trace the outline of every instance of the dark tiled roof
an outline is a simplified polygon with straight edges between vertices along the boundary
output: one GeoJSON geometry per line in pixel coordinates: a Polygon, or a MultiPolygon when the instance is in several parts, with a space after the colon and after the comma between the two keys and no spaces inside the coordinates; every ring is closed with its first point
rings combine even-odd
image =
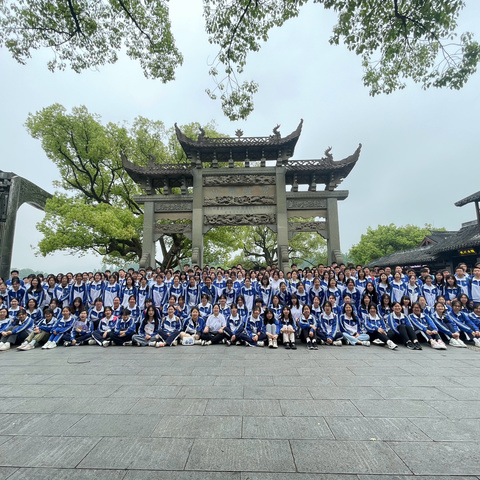
{"type": "Polygon", "coordinates": [[[378,266],[380,267],[397,265],[404,266],[410,266],[422,264],[426,264],[435,260],[435,256],[432,252],[434,245],[432,245],[425,247],[419,247],[414,249],[397,252],[377,259],[366,265],[369,267],[378,266]]]}
{"type": "Polygon", "coordinates": [[[454,235],[458,234],[458,231],[431,231],[431,235],[426,235],[425,239],[426,238],[430,239],[434,244],[438,244],[442,242],[452,235],[454,235]]]}
{"type": "Polygon", "coordinates": [[[456,206],[460,207],[472,202],[479,201],[480,201],[480,191],[477,192],[460,200],[455,203],[455,207],[456,206]]]}
{"type": "Polygon", "coordinates": [[[463,227],[454,235],[450,236],[441,243],[432,246],[432,253],[436,254],[453,250],[458,250],[473,247],[480,247],[480,229],[477,223],[463,227]]]}

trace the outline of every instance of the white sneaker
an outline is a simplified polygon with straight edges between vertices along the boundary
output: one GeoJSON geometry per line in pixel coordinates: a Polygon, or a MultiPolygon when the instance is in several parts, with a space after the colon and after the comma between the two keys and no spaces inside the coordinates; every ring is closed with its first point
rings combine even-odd
{"type": "Polygon", "coordinates": [[[67,341],[65,342],[64,343],[64,347],[68,347],[71,346],[72,343],[67,341]]]}
{"type": "Polygon", "coordinates": [[[362,341],[361,343],[363,346],[370,347],[371,343],[370,345],[370,341],[362,341]]]}
{"type": "Polygon", "coordinates": [[[480,347],[480,339],[478,338],[474,338],[474,342],[476,347],[480,347]]]}
{"type": "Polygon", "coordinates": [[[273,348],[278,348],[278,343],[276,339],[274,340],[273,341],[273,348]]]}
{"type": "Polygon", "coordinates": [[[128,342],[124,342],[123,346],[132,346],[133,344],[133,342],[131,341],[126,341],[128,342]]]}
{"type": "Polygon", "coordinates": [[[397,348],[397,346],[393,341],[389,340],[388,339],[387,344],[389,349],[393,350],[397,348]]]}
{"type": "Polygon", "coordinates": [[[106,340],[102,342],[103,347],[108,347],[110,345],[110,341],[106,340]]]}
{"type": "Polygon", "coordinates": [[[28,344],[28,342],[24,341],[26,342],[23,342],[19,347],[18,345],[17,350],[23,350],[28,344]]]}
{"type": "Polygon", "coordinates": [[[461,339],[457,339],[457,341],[458,347],[463,348],[467,348],[467,346],[461,339]]]}
{"type": "Polygon", "coordinates": [[[335,346],[342,346],[342,341],[340,340],[336,340],[335,342],[334,340],[332,344],[335,346]]]}
{"type": "Polygon", "coordinates": [[[173,343],[172,341],[172,346],[177,346],[178,342],[176,339],[173,343]]]}
{"type": "Polygon", "coordinates": [[[430,342],[430,346],[435,349],[438,349],[438,345],[436,340],[434,339],[433,338],[430,342]]]}
{"type": "Polygon", "coordinates": [[[207,346],[208,346],[212,345],[212,341],[208,340],[210,341],[206,341],[205,344],[207,346]]]}
{"type": "Polygon", "coordinates": [[[236,342],[236,346],[240,346],[241,345],[241,341],[237,340],[236,342]]]}
{"type": "Polygon", "coordinates": [[[376,338],[378,339],[374,339],[373,342],[374,344],[379,345],[384,345],[384,341],[383,343],[380,339],[376,338]]]}
{"type": "Polygon", "coordinates": [[[24,351],[33,350],[35,347],[35,345],[31,343],[30,343],[22,350],[24,351]]]}
{"type": "Polygon", "coordinates": [[[148,346],[153,347],[155,347],[157,342],[153,341],[149,341],[148,346]]]}
{"type": "Polygon", "coordinates": [[[260,347],[264,347],[264,341],[257,341],[257,346],[260,347]]]}
{"type": "Polygon", "coordinates": [[[445,344],[442,340],[437,340],[437,348],[441,350],[447,350],[447,346],[445,344]]]}
{"type": "Polygon", "coordinates": [[[49,347],[50,341],[48,341],[40,348],[44,349],[48,349],[49,347]]]}
{"type": "Polygon", "coordinates": [[[455,347],[460,347],[460,345],[456,339],[452,337],[449,342],[449,345],[455,347]]]}
{"type": "Polygon", "coordinates": [[[95,339],[92,338],[88,340],[88,345],[96,345],[96,343],[97,343],[95,339]]]}
{"type": "Polygon", "coordinates": [[[194,340],[194,345],[201,345],[202,343],[202,341],[200,340],[194,340]]]}
{"type": "Polygon", "coordinates": [[[165,343],[163,342],[156,342],[155,347],[157,348],[164,347],[165,345],[165,343]]]}
{"type": "Polygon", "coordinates": [[[56,342],[54,341],[53,340],[48,348],[51,349],[56,348],[58,346],[56,342]]]}

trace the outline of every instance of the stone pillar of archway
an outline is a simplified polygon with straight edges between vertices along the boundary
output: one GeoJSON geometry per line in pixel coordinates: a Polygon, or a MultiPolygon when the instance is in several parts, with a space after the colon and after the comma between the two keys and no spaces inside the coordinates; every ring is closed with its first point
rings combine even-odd
{"type": "Polygon", "coordinates": [[[47,192],[31,182],[19,176],[12,172],[6,172],[0,171],[0,277],[8,278],[10,271],[16,221],[17,211],[23,203],[27,203],[40,210],[44,210],[46,200],[52,196],[47,192]]]}

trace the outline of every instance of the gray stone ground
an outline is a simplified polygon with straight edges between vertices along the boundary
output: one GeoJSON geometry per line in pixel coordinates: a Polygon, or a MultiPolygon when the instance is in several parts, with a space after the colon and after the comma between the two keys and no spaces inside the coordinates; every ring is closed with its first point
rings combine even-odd
{"type": "Polygon", "coordinates": [[[130,347],[75,347],[25,352],[0,352],[0,480],[45,479],[145,480],[150,479],[187,480],[361,480],[440,479],[480,479],[480,352],[470,349],[409,351],[401,346],[396,352],[380,347],[320,347],[319,351],[307,351],[304,346],[295,351],[219,346],[170,347],[161,349],[130,347]]]}

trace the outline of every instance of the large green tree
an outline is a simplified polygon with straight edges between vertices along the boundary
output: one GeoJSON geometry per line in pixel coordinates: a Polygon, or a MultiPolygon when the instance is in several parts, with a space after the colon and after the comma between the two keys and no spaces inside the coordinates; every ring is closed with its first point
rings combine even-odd
{"type": "MultiPolygon", "coordinates": [[[[432,230],[432,226],[427,224],[423,227],[413,225],[397,226],[393,223],[389,225],[380,225],[375,229],[368,227],[366,234],[362,234],[359,243],[355,245],[350,249],[349,256],[353,259],[355,263],[364,265],[374,260],[393,253],[400,251],[418,247],[421,243],[425,236],[431,234],[432,230]]],[[[445,230],[443,229],[435,228],[434,230],[445,230]]]]}
{"type": "MultiPolygon", "coordinates": [[[[130,57],[139,61],[146,76],[166,82],[174,78],[175,69],[184,61],[175,44],[171,30],[167,0],[96,0],[0,0],[0,47],[4,45],[18,62],[25,63],[35,49],[52,49],[53,57],[47,66],[52,70],[69,66],[77,72],[116,61],[120,50],[124,48],[130,57]]],[[[466,0],[311,0],[339,15],[329,42],[336,45],[343,43],[360,57],[364,70],[363,81],[373,95],[404,88],[406,79],[411,79],[426,88],[433,86],[460,89],[476,70],[480,57],[480,47],[470,32],[457,32],[457,20],[466,0]]],[[[253,109],[253,96],[259,87],[254,81],[240,80],[249,53],[259,50],[273,28],[280,27],[288,20],[298,15],[308,0],[203,0],[206,29],[210,42],[218,46],[218,55],[210,71],[216,86],[206,92],[213,98],[220,96],[224,113],[231,119],[246,118],[253,109]]]]}
{"type": "MultiPolygon", "coordinates": [[[[84,107],[73,108],[70,114],[58,103],[29,116],[26,123],[27,130],[34,138],[39,139],[46,154],[58,167],[61,180],[54,183],[57,189],[53,197],[47,201],[44,218],[37,226],[43,237],[38,246],[39,252],[43,255],[62,250],[80,254],[94,251],[105,257],[104,261],[121,263],[138,260],[141,256],[142,245],[143,213],[141,206],[134,201],[133,196],[142,192],[123,169],[120,155],[123,151],[129,159],[138,165],[146,165],[152,155],[160,163],[178,163],[186,161],[185,155],[177,141],[173,129],[167,130],[162,122],[138,117],[131,126],[110,123],[103,125],[99,116],[91,113],[84,107]]],[[[175,266],[189,254],[190,241],[182,235],[162,235],[159,241],[162,258],[158,263],[165,268],[175,266]]],[[[195,137],[201,125],[195,123],[181,127],[190,137],[195,137]]],[[[209,136],[218,135],[210,124],[203,127],[209,136]]]]}

